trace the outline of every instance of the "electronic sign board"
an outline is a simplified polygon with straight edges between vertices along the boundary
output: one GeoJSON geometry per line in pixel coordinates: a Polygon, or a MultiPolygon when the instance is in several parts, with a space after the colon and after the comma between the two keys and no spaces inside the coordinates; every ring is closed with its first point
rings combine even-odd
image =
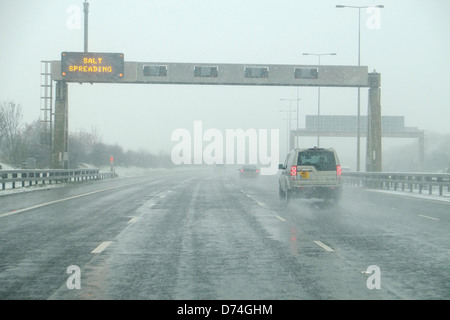
{"type": "Polygon", "coordinates": [[[123,53],[109,53],[87,52],[61,52],[61,76],[63,80],[85,82],[112,82],[123,79],[124,75],[124,57],[123,53]]]}
{"type": "Polygon", "coordinates": [[[167,75],[167,66],[165,65],[144,65],[143,68],[143,75],[147,77],[147,76],[160,77],[166,77],[167,75]]]}
{"type": "Polygon", "coordinates": [[[218,76],[218,67],[216,66],[211,67],[209,66],[195,66],[194,69],[194,77],[212,77],[217,78],[218,76]]]}
{"type": "Polygon", "coordinates": [[[268,78],[269,72],[269,68],[267,67],[245,67],[245,78],[268,78]]]}
{"type": "Polygon", "coordinates": [[[294,71],[294,75],[295,79],[318,79],[318,68],[295,68],[294,71]]]}

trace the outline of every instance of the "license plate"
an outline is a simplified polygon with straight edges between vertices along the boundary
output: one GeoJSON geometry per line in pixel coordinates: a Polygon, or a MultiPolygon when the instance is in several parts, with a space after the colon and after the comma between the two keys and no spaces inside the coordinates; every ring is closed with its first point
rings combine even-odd
{"type": "Polygon", "coordinates": [[[309,179],[309,171],[300,171],[300,175],[301,179],[309,179]]]}

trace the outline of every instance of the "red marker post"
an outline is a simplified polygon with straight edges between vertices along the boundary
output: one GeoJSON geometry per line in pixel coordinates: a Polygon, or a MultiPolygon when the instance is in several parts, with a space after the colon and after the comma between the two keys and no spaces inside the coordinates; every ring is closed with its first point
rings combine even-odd
{"type": "Polygon", "coordinates": [[[112,155],[110,158],[110,171],[113,172],[114,172],[114,158],[112,155]]]}

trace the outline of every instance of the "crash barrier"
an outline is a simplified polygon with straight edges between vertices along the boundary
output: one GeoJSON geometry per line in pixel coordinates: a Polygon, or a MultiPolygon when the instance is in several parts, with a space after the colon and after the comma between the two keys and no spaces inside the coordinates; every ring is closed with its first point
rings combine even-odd
{"type": "Polygon", "coordinates": [[[13,189],[21,185],[22,187],[36,185],[39,183],[44,184],[60,183],[65,182],[80,182],[88,180],[98,180],[117,177],[116,172],[100,172],[100,169],[74,169],[70,170],[66,169],[19,169],[17,170],[0,170],[0,177],[1,191],[9,188],[13,189]]]}
{"type": "Polygon", "coordinates": [[[424,190],[428,190],[428,194],[433,194],[433,190],[437,192],[440,196],[444,196],[444,190],[450,192],[450,173],[405,173],[373,172],[344,172],[343,175],[344,183],[349,185],[369,188],[389,190],[416,192],[422,194],[424,190]]]}

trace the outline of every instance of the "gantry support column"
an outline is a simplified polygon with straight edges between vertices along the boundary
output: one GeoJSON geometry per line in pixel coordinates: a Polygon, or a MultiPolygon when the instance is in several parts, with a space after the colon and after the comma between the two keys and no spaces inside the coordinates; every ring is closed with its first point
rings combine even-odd
{"type": "Polygon", "coordinates": [[[296,145],[295,141],[296,137],[296,132],[295,130],[291,130],[289,133],[290,137],[289,135],[289,147],[288,154],[291,150],[295,149],[295,145],[296,145]]]}
{"type": "Polygon", "coordinates": [[[68,84],[64,81],[56,81],[55,104],[53,139],[52,158],[52,168],[57,169],[68,169],[68,84]]]}
{"type": "Polygon", "coordinates": [[[425,169],[424,165],[425,161],[425,147],[424,136],[424,132],[421,132],[421,134],[418,140],[419,146],[419,171],[424,171],[425,169]]]}
{"type": "Polygon", "coordinates": [[[380,92],[380,74],[374,72],[368,74],[369,78],[368,108],[368,129],[367,136],[366,159],[366,172],[382,172],[382,154],[381,115],[380,92]]]}

